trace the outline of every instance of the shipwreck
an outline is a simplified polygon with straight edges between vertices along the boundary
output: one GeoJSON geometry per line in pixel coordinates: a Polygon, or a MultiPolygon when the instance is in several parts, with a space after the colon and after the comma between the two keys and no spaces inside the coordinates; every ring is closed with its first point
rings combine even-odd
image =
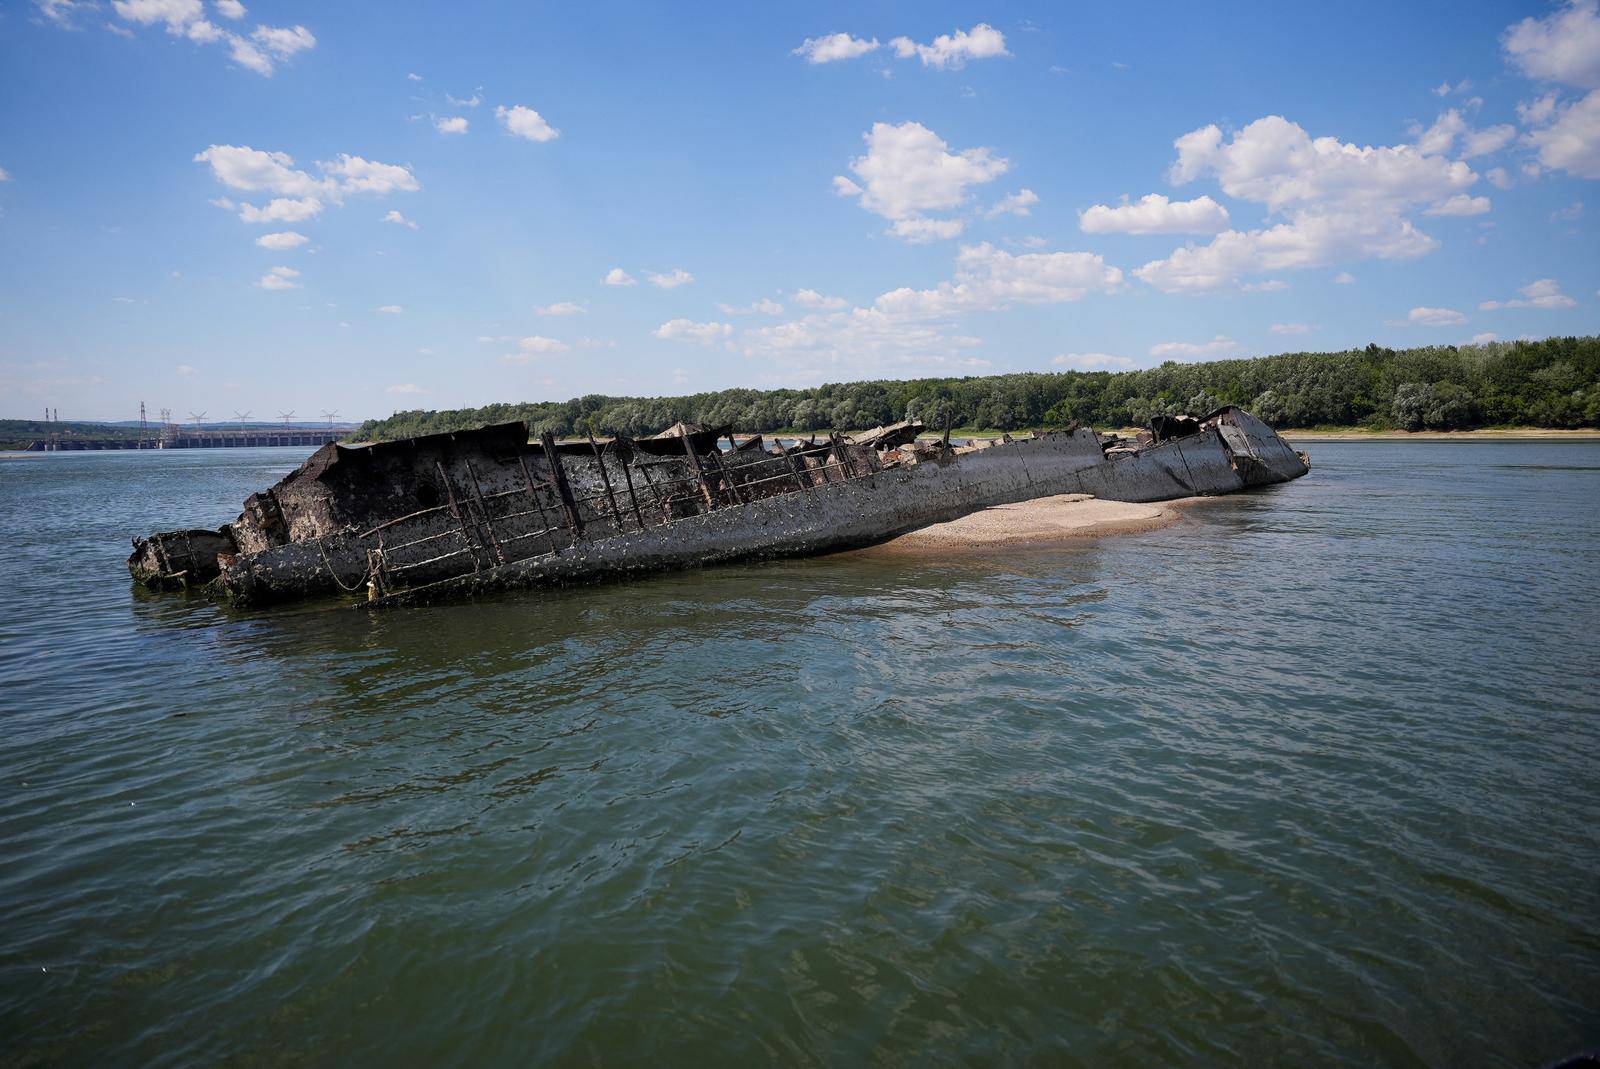
{"type": "Polygon", "coordinates": [[[1294,479],[1308,472],[1307,459],[1262,422],[1234,406],[1200,417],[1159,417],[1136,437],[1101,435],[1082,427],[952,445],[948,432],[930,439],[921,423],[901,423],[860,434],[780,441],[681,424],[653,438],[557,441],[547,433],[532,441],[522,422],[358,446],[329,443],[275,485],[249,497],[239,518],[217,530],[179,530],[134,539],[128,568],[136,580],[156,589],[192,589],[252,607],[317,595],[345,596],[382,606],[613,578],[727,561],[810,555],[867,545],[992,506],[1072,492],[1134,503],[1228,493],[1294,479]]]}

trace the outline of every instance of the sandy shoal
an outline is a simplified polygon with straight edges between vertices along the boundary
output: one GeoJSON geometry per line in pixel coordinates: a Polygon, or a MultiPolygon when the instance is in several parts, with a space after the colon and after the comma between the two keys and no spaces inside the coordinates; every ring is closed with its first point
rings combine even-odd
{"type": "Polygon", "coordinates": [[[1043,544],[1076,538],[1133,533],[1165,527],[1180,518],[1172,503],[1142,504],[1103,500],[1084,494],[1065,494],[980,510],[952,521],[931,525],[857,552],[877,555],[975,550],[1043,544]]]}

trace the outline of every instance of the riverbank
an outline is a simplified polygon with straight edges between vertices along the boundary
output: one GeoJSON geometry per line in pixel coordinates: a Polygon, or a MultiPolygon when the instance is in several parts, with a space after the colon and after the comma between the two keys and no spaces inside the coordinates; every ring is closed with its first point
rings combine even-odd
{"type": "MultiPolygon", "coordinates": [[[[1330,428],[1285,428],[1277,432],[1284,438],[1295,442],[1408,441],[1426,442],[1433,441],[1481,442],[1488,441],[1600,441],[1600,429],[1512,428],[1486,428],[1458,431],[1435,431],[1371,430],[1360,427],[1330,428]]],[[[951,431],[952,440],[998,438],[1003,434],[1022,435],[1039,432],[1045,429],[1004,432],[991,429],[960,428],[951,431]]],[[[1097,431],[1132,437],[1149,428],[1127,427],[1116,428],[1096,426],[1097,431]]],[[[938,438],[938,434],[928,433],[923,438],[938,438]]]]}
{"type": "Polygon", "coordinates": [[[1065,494],[984,509],[952,521],[921,528],[885,543],[851,552],[868,556],[925,555],[931,553],[978,551],[1034,545],[1081,538],[1127,534],[1158,529],[1176,522],[1179,517],[1175,507],[1183,502],[1144,504],[1103,500],[1084,494],[1065,494]]]}
{"type": "Polygon", "coordinates": [[[1379,431],[1351,428],[1347,429],[1287,429],[1279,431],[1280,435],[1292,442],[1308,442],[1414,441],[1423,442],[1445,441],[1464,442],[1529,441],[1572,441],[1589,442],[1600,441],[1600,430],[1592,429],[1571,430],[1547,428],[1490,428],[1460,431],[1379,431]]]}

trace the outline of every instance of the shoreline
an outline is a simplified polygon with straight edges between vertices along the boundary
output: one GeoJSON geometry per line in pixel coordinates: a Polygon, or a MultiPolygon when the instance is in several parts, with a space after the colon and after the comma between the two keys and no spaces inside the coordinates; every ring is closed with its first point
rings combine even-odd
{"type": "Polygon", "coordinates": [[[1505,441],[1586,442],[1600,441],[1600,430],[1586,429],[1573,430],[1546,428],[1507,428],[1455,431],[1371,431],[1359,429],[1337,430],[1287,429],[1277,432],[1285,439],[1298,442],[1356,442],[1367,441],[1390,442],[1456,442],[1460,443],[1505,441]]]}
{"type": "MultiPolygon", "coordinates": [[[[1500,441],[1600,442],[1600,429],[1591,428],[1571,429],[1545,428],[1485,428],[1456,431],[1436,431],[1370,430],[1358,427],[1321,429],[1301,428],[1280,429],[1276,432],[1287,440],[1310,443],[1363,441],[1388,442],[1492,442],[1500,441]]],[[[952,439],[997,439],[1004,433],[1022,435],[1039,432],[1040,427],[1009,432],[986,430],[957,429],[951,431],[952,439]]],[[[1131,437],[1149,428],[1106,428],[1095,427],[1095,431],[1131,437]]],[[[939,434],[928,433],[921,436],[925,440],[937,439],[939,434]]]]}

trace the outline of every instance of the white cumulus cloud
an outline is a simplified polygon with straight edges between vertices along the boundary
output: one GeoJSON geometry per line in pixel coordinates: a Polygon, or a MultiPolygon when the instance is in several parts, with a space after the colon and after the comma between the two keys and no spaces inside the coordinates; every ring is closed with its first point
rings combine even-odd
{"type": "Polygon", "coordinates": [[[823,294],[815,289],[803,288],[793,294],[794,301],[804,307],[816,309],[836,310],[847,307],[849,302],[841,298],[823,294]]]}
{"type": "Polygon", "coordinates": [[[435,129],[442,134],[453,134],[458,135],[467,134],[469,127],[469,122],[467,118],[459,116],[436,118],[434,122],[435,129]]]}
{"type": "Polygon", "coordinates": [[[836,192],[845,196],[859,196],[861,206],[897,224],[890,232],[913,241],[956,236],[962,229],[958,220],[928,220],[925,213],[958,209],[968,200],[970,187],[991,182],[1009,169],[1009,161],[993,154],[989,148],[974,148],[951,153],[946,142],[920,123],[908,122],[895,125],[879,122],[865,136],[868,153],[851,161],[849,168],[859,182],[838,175],[834,180],[836,192]]]}
{"type": "Polygon", "coordinates": [[[1469,159],[1499,151],[1514,140],[1516,133],[1515,127],[1509,124],[1500,124],[1477,130],[1467,130],[1463,135],[1459,153],[1460,158],[1469,159]]]}
{"type": "Polygon", "coordinates": [[[920,44],[905,36],[896,37],[889,42],[899,58],[918,58],[924,66],[942,69],[959,69],[969,60],[1009,56],[1003,34],[986,23],[979,23],[968,31],[958,30],[951,34],[940,35],[927,45],[920,44]]]}
{"type": "Polygon", "coordinates": [[[1467,164],[1424,152],[1413,146],[1361,147],[1330,137],[1311,138],[1302,127],[1280,116],[1268,116],[1250,123],[1225,142],[1220,128],[1211,124],[1176,139],[1177,157],[1169,176],[1178,185],[1208,174],[1215,174],[1223,191],[1232,197],[1264,204],[1274,212],[1296,205],[1335,202],[1387,211],[1439,200],[1468,188],[1478,177],[1467,164]]]}
{"type": "Polygon", "coordinates": [[[1530,78],[1588,89],[1600,88],[1600,20],[1596,0],[1571,0],[1559,10],[1542,18],[1527,17],[1507,29],[1502,39],[1502,45],[1510,61],[1530,78]]]}
{"type": "Polygon", "coordinates": [[[1423,214],[1427,216],[1472,216],[1484,214],[1491,210],[1491,202],[1487,196],[1470,196],[1466,194],[1457,194],[1424,210],[1423,214]]]}
{"type": "Polygon", "coordinates": [[[573,316],[586,314],[586,310],[581,306],[572,302],[559,302],[539,307],[536,312],[542,316],[573,316]]]}
{"type": "Polygon", "coordinates": [[[418,224],[407,218],[397,210],[390,210],[384,216],[382,220],[384,222],[402,226],[415,230],[418,229],[418,224]]]}
{"type": "Polygon", "coordinates": [[[607,272],[602,281],[608,286],[631,286],[637,283],[636,279],[620,267],[614,267],[607,272]]]}
{"type": "Polygon", "coordinates": [[[1114,371],[1133,370],[1138,368],[1138,363],[1129,357],[1095,352],[1089,353],[1063,353],[1051,358],[1051,364],[1089,371],[1097,370],[1114,371]]]}
{"type": "Polygon", "coordinates": [[[816,38],[808,38],[790,54],[803,56],[812,65],[856,58],[875,50],[880,46],[877,38],[869,39],[855,38],[847,33],[840,32],[816,38]]]}
{"type": "Polygon", "coordinates": [[[560,131],[552,126],[534,109],[521,105],[509,106],[496,106],[495,114],[497,118],[512,135],[537,142],[547,142],[560,137],[560,131]]]}
{"type": "Polygon", "coordinates": [[[300,283],[294,281],[299,275],[298,270],[285,266],[278,266],[272,268],[256,282],[256,286],[263,289],[278,291],[300,288],[300,283]]]}
{"type": "Polygon", "coordinates": [[[208,164],[217,180],[228,187],[249,192],[265,192],[295,197],[324,194],[329,191],[328,183],[294,167],[294,159],[284,152],[257,150],[247,146],[213,145],[193,157],[193,161],[208,164]]]}
{"type": "Polygon", "coordinates": [[[1298,335],[1308,333],[1311,329],[1309,325],[1302,323],[1275,323],[1269,326],[1271,333],[1282,335],[1298,335]]]}
{"type": "Polygon", "coordinates": [[[696,322],[683,318],[676,318],[660,325],[653,333],[656,338],[664,340],[684,340],[710,346],[716,341],[731,335],[733,329],[729,324],[716,322],[696,322]]]}
{"type": "Polygon", "coordinates": [[[1242,276],[1262,272],[1326,266],[1343,261],[1375,258],[1393,260],[1414,259],[1437,248],[1438,243],[1405,220],[1387,213],[1364,214],[1357,211],[1298,212],[1291,222],[1246,232],[1228,230],[1203,246],[1188,245],[1132,271],[1135,277],[1164,292],[1199,292],[1237,284],[1242,276]]]}
{"type": "Polygon", "coordinates": [[[990,208],[986,214],[989,219],[1008,214],[1027,216],[1031,215],[1031,208],[1039,203],[1040,199],[1031,189],[1024,188],[1015,193],[1008,194],[990,208]]]}
{"type": "Polygon", "coordinates": [[[1419,134],[1415,146],[1418,152],[1429,156],[1449,154],[1459,138],[1460,142],[1458,155],[1459,159],[1468,159],[1497,152],[1511,143],[1516,134],[1516,128],[1508,123],[1475,130],[1467,121],[1460,110],[1453,108],[1439,115],[1433,124],[1419,134]]]}
{"type": "Polygon", "coordinates": [[[213,145],[193,157],[194,162],[208,163],[217,181],[233,189],[294,197],[316,196],[338,201],[345,195],[364,193],[384,194],[399,191],[416,191],[421,187],[408,167],[369,161],[361,157],[341,154],[333,161],[319,161],[317,165],[324,173],[320,178],[295,168],[293,158],[284,152],[257,150],[247,146],[213,145]]]}
{"type": "Polygon", "coordinates": [[[518,339],[518,349],[525,355],[525,359],[517,362],[525,362],[535,356],[563,353],[569,351],[570,345],[557,339],[536,335],[518,339]]]}
{"type": "Polygon", "coordinates": [[[1575,307],[1577,303],[1574,299],[1562,293],[1560,285],[1556,280],[1547,278],[1535,281],[1519,289],[1520,297],[1503,301],[1490,300],[1479,304],[1479,310],[1489,310],[1523,308],[1556,309],[1575,307]]]}
{"type": "Polygon", "coordinates": [[[670,272],[662,273],[652,273],[647,275],[649,281],[654,285],[662,289],[670,290],[694,282],[694,275],[678,267],[674,267],[670,272]]]}
{"type": "Polygon", "coordinates": [[[94,0],[35,0],[35,4],[40,14],[51,22],[64,29],[73,30],[80,28],[75,20],[81,15],[86,17],[99,9],[99,4],[94,0]]]}
{"type": "Polygon", "coordinates": [[[1208,357],[1227,357],[1241,355],[1243,351],[1236,341],[1226,335],[1218,334],[1211,341],[1200,343],[1178,342],[1161,343],[1151,347],[1149,354],[1153,357],[1166,360],[1198,359],[1208,357]]]}
{"type": "Polygon", "coordinates": [[[1188,201],[1171,201],[1162,194],[1148,194],[1135,203],[1123,202],[1120,206],[1094,205],[1079,214],[1080,228],[1087,233],[1159,234],[1172,233],[1216,233],[1228,228],[1229,216],[1226,208],[1207,195],[1188,201]]]}
{"type": "Polygon", "coordinates": [[[939,240],[947,240],[958,236],[965,230],[965,222],[959,219],[939,219],[923,217],[895,220],[887,232],[912,244],[924,244],[939,240]]]}
{"type": "MultiPolygon", "coordinates": [[[[257,25],[247,36],[224,29],[208,20],[201,0],[111,0],[111,9],[119,19],[137,26],[161,26],[167,33],[202,45],[221,44],[227,47],[234,62],[265,77],[273,76],[277,64],[317,45],[315,35],[304,26],[280,27],[257,25]]],[[[42,0],[39,7],[57,24],[71,26],[71,15],[97,10],[98,5],[81,0],[42,0]]],[[[236,20],[245,17],[246,9],[238,0],[215,0],[214,9],[223,19],[236,20]]],[[[125,26],[108,23],[107,28],[124,36],[133,36],[125,26]]]]}
{"type": "Polygon", "coordinates": [[[1409,312],[1407,318],[1408,322],[1414,325],[1436,326],[1453,325],[1464,322],[1465,316],[1458,311],[1447,308],[1422,306],[1412,308],[1409,312]]]}
{"type": "Polygon", "coordinates": [[[318,161],[318,165],[329,177],[339,194],[364,193],[382,195],[394,192],[420,190],[420,185],[408,167],[371,161],[358,156],[339,154],[336,160],[329,162],[318,161]]]}
{"type": "MultiPolygon", "coordinates": [[[[322,212],[323,203],[315,197],[300,198],[274,198],[261,208],[247,203],[238,206],[238,217],[246,223],[293,223],[313,218],[322,212]]],[[[232,208],[232,202],[223,203],[225,198],[212,202],[232,208]]]]}
{"type": "Polygon", "coordinates": [[[995,249],[989,242],[960,249],[955,278],[926,291],[902,287],[878,296],[873,307],[891,315],[918,317],[944,317],[964,312],[998,310],[1014,304],[1045,304],[1077,301],[1092,292],[1113,292],[1124,278],[1119,268],[1108,267],[1099,255],[1083,252],[1030,253],[1015,255],[995,249]]]}
{"type": "MultiPolygon", "coordinates": [[[[193,157],[194,161],[208,164],[216,181],[234,190],[274,195],[266,206],[239,205],[239,219],[253,223],[298,222],[320,214],[326,202],[342,204],[345,196],[363,194],[383,195],[397,191],[417,191],[421,186],[406,166],[380,163],[341,153],[334,161],[317,163],[323,175],[315,176],[294,166],[294,159],[284,152],[257,150],[247,146],[213,145],[193,157]]],[[[224,198],[213,202],[231,208],[233,203],[224,198]]]]}
{"type": "Polygon", "coordinates": [[[1166,292],[1207,290],[1237,284],[1241,276],[1264,271],[1317,267],[1348,260],[1417,258],[1438,247],[1404,215],[1421,204],[1441,204],[1470,187],[1478,177],[1466,163],[1422,151],[1415,146],[1361,147],[1330,137],[1311,138],[1304,129],[1280,116],[1268,116],[1251,123],[1226,140],[1217,125],[1204,126],[1177,139],[1178,158],[1168,175],[1177,185],[1213,174],[1226,194],[1265,205],[1271,213],[1283,213],[1288,221],[1250,231],[1225,230],[1205,246],[1190,245],[1134,271],[1135,276],[1166,292]]]}
{"type": "Polygon", "coordinates": [[[305,235],[292,231],[282,231],[263,235],[257,238],[255,242],[258,246],[273,250],[286,250],[293,249],[305,244],[310,240],[305,235]]]}
{"type": "Polygon", "coordinates": [[[768,298],[762,298],[747,306],[738,307],[729,305],[725,303],[719,303],[718,308],[725,315],[734,316],[760,314],[772,316],[782,316],[785,310],[782,304],[768,298]]]}
{"type": "Polygon", "coordinates": [[[1539,162],[1544,167],[1563,170],[1577,177],[1600,180],[1600,88],[1575,102],[1552,107],[1544,116],[1545,125],[1526,134],[1528,142],[1536,148],[1539,162]]]}

